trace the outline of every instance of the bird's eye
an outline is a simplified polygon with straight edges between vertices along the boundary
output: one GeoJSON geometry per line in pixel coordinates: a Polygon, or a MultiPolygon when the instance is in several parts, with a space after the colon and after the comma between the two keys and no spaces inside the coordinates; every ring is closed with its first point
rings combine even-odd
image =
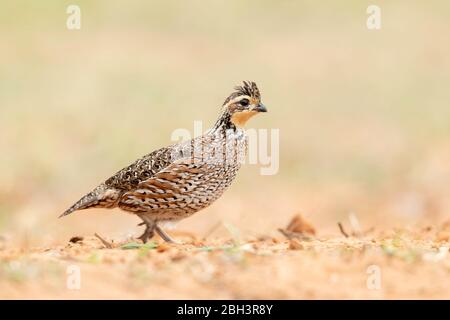
{"type": "Polygon", "coordinates": [[[244,98],[245,99],[240,100],[240,105],[244,106],[248,106],[249,104],[249,100],[244,98]]]}

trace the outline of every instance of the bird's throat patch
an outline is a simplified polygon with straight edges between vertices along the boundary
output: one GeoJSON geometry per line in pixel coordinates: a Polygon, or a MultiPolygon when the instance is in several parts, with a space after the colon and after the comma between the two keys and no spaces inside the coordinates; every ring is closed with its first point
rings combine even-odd
{"type": "Polygon", "coordinates": [[[231,122],[238,127],[243,127],[250,118],[258,113],[257,111],[243,110],[245,111],[235,112],[231,117],[231,122]]]}

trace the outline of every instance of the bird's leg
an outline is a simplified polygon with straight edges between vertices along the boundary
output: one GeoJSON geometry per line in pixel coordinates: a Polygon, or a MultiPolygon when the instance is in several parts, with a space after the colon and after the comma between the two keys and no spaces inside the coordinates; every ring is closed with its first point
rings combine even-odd
{"type": "Polygon", "coordinates": [[[161,227],[156,224],[155,225],[155,230],[161,238],[165,241],[169,243],[173,243],[176,244],[177,242],[171,238],[168,234],[161,229],[161,227]]]}
{"type": "Polygon", "coordinates": [[[140,225],[145,224],[146,228],[144,232],[138,239],[142,240],[145,243],[151,238],[154,236],[154,233],[156,225],[153,221],[145,220],[143,218],[144,222],[138,225],[140,225]]]}

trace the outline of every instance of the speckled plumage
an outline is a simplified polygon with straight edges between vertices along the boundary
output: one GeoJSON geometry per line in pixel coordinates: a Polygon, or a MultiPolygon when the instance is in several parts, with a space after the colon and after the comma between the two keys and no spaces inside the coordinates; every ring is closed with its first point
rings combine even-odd
{"type": "Polygon", "coordinates": [[[214,127],[202,136],[157,150],[139,159],[129,166],[118,172],[81,199],[65,212],[62,216],[68,215],[74,211],[93,207],[110,208],[118,208],[138,215],[146,226],[146,230],[140,238],[144,241],[153,236],[154,231],[158,232],[166,241],[171,241],[170,237],[159,227],[158,222],[183,219],[208,206],[221,196],[224,191],[231,183],[245,158],[247,149],[247,138],[244,130],[240,125],[257,112],[266,112],[265,108],[260,102],[260,94],[255,82],[244,82],[243,86],[236,87],[235,91],[225,100],[222,112],[214,127]]]}

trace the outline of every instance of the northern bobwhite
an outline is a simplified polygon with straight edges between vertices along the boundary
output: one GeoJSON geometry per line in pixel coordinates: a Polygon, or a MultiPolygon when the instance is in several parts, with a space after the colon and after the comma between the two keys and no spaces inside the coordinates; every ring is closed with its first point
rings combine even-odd
{"type": "Polygon", "coordinates": [[[223,105],[221,114],[213,127],[202,136],[154,151],[121,170],[83,197],[60,216],[65,216],[77,210],[92,208],[118,208],[138,215],[143,221],[140,225],[146,225],[145,231],[139,238],[144,242],[153,237],[155,230],[165,241],[174,242],[161,228],[158,222],[173,221],[183,219],[208,206],[221,196],[224,191],[231,183],[245,158],[247,150],[247,138],[243,126],[249,118],[260,112],[268,112],[261,102],[260,92],[254,82],[244,82],[242,86],[235,87],[235,91],[226,99],[223,105]]]}

